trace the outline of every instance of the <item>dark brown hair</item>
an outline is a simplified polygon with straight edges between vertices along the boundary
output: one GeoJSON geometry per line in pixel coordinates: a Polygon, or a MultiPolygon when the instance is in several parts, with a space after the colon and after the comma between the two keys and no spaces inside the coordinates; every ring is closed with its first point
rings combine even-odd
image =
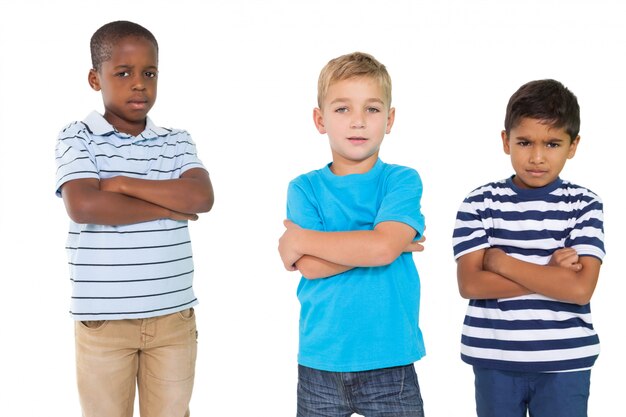
{"type": "Polygon", "coordinates": [[[522,118],[538,119],[555,128],[565,128],[572,141],[578,136],[580,125],[580,110],[576,96],[560,82],[552,79],[544,79],[529,82],[521,86],[511,97],[506,108],[505,124],[505,130],[508,136],[511,129],[516,127],[522,118]]]}

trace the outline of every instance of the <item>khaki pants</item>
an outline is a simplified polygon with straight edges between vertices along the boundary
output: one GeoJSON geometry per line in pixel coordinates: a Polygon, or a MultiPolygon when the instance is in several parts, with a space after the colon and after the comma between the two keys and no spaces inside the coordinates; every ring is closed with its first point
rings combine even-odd
{"type": "Polygon", "coordinates": [[[197,347],[197,336],[194,311],[193,308],[156,318],[120,320],[75,322],[77,377],[80,400],[84,417],[129,417],[133,416],[135,389],[137,385],[139,396],[139,406],[141,417],[178,417],[189,416],[189,405],[193,387],[197,347]]]}

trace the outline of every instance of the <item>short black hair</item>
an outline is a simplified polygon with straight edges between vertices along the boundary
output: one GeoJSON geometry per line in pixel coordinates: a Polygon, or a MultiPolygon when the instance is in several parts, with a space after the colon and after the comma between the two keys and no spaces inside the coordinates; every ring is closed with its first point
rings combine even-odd
{"type": "Polygon", "coordinates": [[[580,125],[580,109],[576,96],[560,82],[553,79],[544,79],[529,82],[523,85],[511,96],[507,106],[504,125],[507,134],[518,125],[522,118],[529,118],[541,120],[555,128],[565,128],[572,141],[578,136],[580,125]]]}
{"type": "Polygon", "coordinates": [[[93,34],[90,43],[91,57],[93,69],[99,71],[102,63],[110,59],[112,55],[112,51],[115,44],[120,40],[129,36],[143,38],[154,44],[158,54],[158,44],[156,39],[150,31],[142,26],[136,23],[128,21],[113,21],[102,26],[93,34]]]}

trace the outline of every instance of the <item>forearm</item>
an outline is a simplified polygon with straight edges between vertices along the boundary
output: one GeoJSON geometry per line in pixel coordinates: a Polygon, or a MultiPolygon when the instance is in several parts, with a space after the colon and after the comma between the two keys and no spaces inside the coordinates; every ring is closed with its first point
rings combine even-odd
{"type": "Polygon", "coordinates": [[[500,275],[487,271],[482,270],[469,273],[464,274],[466,275],[457,274],[458,278],[459,293],[463,298],[470,299],[491,299],[515,297],[534,293],[531,290],[519,284],[500,275]]]}
{"type": "Polygon", "coordinates": [[[539,265],[517,259],[500,251],[485,265],[488,270],[501,275],[539,294],[562,301],[583,305],[588,303],[595,288],[597,276],[589,278],[591,271],[583,269],[580,273],[568,268],[550,265],[539,265]]]}
{"type": "Polygon", "coordinates": [[[416,233],[409,226],[403,225],[394,229],[377,228],[368,231],[322,232],[304,229],[300,229],[297,238],[294,242],[296,252],[317,257],[332,263],[349,267],[362,267],[389,265],[400,255],[416,233]]]}
{"type": "Polygon", "coordinates": [[[77,223],[84,223],[106,225],[118,225],[138,223],[164,218],[169,218],[173,220],[196,220],[198,215],[180,213],[146,201],[123,195],[118,193],[100,190],[98,179],[89,178],[70,181],[63,185],[61,191],[67,212],[71,219],[77,223]]]}
{"type": "Polygon", "coordinates": [[[531,290],[519,284],[493,272],[484,269],[485,249],[480,249],[473,252],[467,253],[457,259],[457,277],[459,292],[462,297],[468,299],[488,299],[507,298],[530,294],[531,290]]]}
{"type": "Polygon", "coordinates": [[[210,211],[213,203],[213,191],[207,172],[201,169],[193,169],[183,174],[182,178],[167,180],[150,180],[121,176],[102,180],[101,185],[104,190],[122,194],[182,213],[198,213],[210,211]]]}
{"type": "Polygon", "coordinates": [[[101,191],[94,191],[85,196],[79,204],[69,204],[65,198],[66,208],[71,219],[78,223],[84,223],[106,225],[120,225],[137,223],[170,217],[171,210],[165,208],[142,200],[116,193],[101,191]]]}
{"type": "Polygon", "coordinates": [[[305,255],[296,262],[296,267],[305,278],[310,279],[317,279],[330,277],[349,270],[353,268],[352,267],[336,264],[323,259],[307,255],[305,255]]]}

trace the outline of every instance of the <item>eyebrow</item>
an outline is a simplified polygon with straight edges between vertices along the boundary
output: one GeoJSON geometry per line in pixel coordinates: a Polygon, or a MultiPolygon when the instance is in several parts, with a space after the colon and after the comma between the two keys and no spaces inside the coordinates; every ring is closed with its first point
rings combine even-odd
{"type": "MultiPolygon", "coordinates": [[[[543,142],[545,141],[552,142],[564,142],[565,140],[561,138],[555,137],[550,137],[546,140],[539,140],[543,142]]],[[[522,140],[531,141],[531,139],[529,137],[520,135],[515,137],[516,140],[522,140]]]]}
{"type": "MultiPolygon", "coordinates": [[[[114,69],[118,70],[119,69],[131,69],[135,67],[134,65],[122,64],[114,67],[114,69]]],[[[149,66],[143,68],[146,69],[153,69],[157,70],[158,68],[158,67],[153,65],[149,65],[149,66]]]]}
{"type": "MultiPolygon", "coordinates": [[[[329,104],[333,104],[339,102],[344,102],[351,101],[351,99],[350,98],[346,98],[340,97],[341,98],[337,98],[331,101],[329,104]]],[[[384,105],[384,101],[382,99],[376,98],[370,98],[366,100],[366,103],[376,102],[384,105]]]]}

